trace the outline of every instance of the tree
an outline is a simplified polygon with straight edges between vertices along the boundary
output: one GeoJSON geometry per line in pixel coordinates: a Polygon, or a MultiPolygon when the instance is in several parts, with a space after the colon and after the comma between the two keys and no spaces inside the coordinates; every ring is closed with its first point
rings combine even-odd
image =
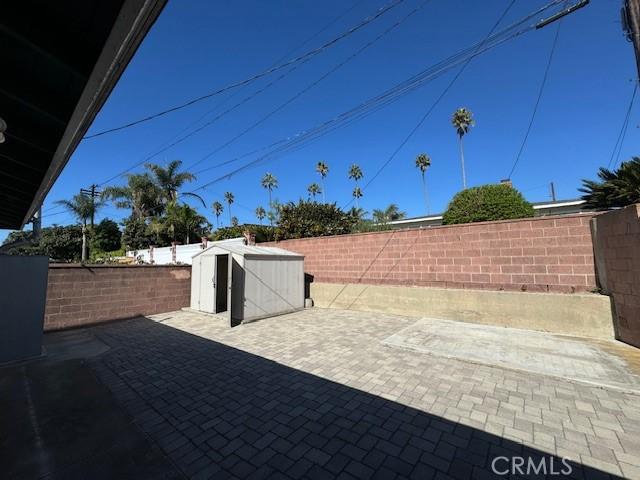
{"type": "Polygon", "coordinates": [[[162,202],[162,193],[160,189],[153,179],[147,172],[143,174],[133,174],[127,175],[127,184],[124,186],[113,186],[105,188],[102,195],[105,200],[113,200],[116,207],[131,210],[130,218],[145,219],[151,215],[160,216],[164,211],[165,206],[162,202]]]}
{"type": "Polygon", "coordinates": [[[221,214],[222,214],[224,209],[222,204],[218,201],[214,201],[216,202],[213,202],[212,207],[214,213],[216,217],[216,228],[220,228],[219,222],[219,218],[221,214]]]}
{"type": "Polygon", "coordinates": [[[109,252],[121,249],[121,237],[122,235],[117,223],[112,220],[105,218],[95,226],[92,241],[92,246],[98,250],[104,252],[109,252]]]}
{"type": "Polygon", "coordinates": [[[138,250],[147,248],[153,243],[153,235],[144,219],[133,216],[131,216],[123,221],[124,226],[122,236],[122,244],[129,250],[138,250]]]}
{"type": "Polygon", "coordinates": [[[316,166],[316,171],[320,176],[322,188],[321,188],[323,199],[323,203],[326,203],[325,193],[325,189],[324,180],[327,176],[329,171],[329,167],[328,166],[325,162],[321,161],[319,161],[316,166]]]}
{"type": "Polygon", "coordinates": [[[281,207],[279,223],[276,235],[280,239],[301,238],[351,233],[357,222],[356,218],[348,213],[343,211],[334,204],[329,204],[300,200],[296,203],[290,202],[281,207]]]}
{"type": "Polygon", "coordinates": [[[164,204],[168,204],[177,201],[179,195],[193,197],[199,199],[204,204],[204,202],[200,196],[192,192],[185,192],[179,193],[180,188],[187,182],[195,181],[196,176],[189,172],[180,172],[179,169],[182,164],[181,160],[173,160],[164,167],[156,164],[146,163],[145,166],[153,175],[154,182],[162,194],[164,204]]]}
{"type": "Polygon", "coordinates": [[[443,225],[455,224],[524,218],[533,217],[534,213],[532,205],[524,199],[521,193],[508,184],[494,184],[470,188],[462,191],[455,195],[443,216],[443,225]]]}
{"type": "Polygon", "coordinates": [[[363,173],[360,167],[356,164],[352,164],[348,171],[348,178],[354,180],[356,185],[352,193],[355,200],[356,206],[358,208],[358,201],[362,196],[362,192],[359,186],[359,180],[363,178],[363,173]]]}
{"type": "Polygon", "coordinates": [[[461,162],[463,185],[463,189],[467,188],[463,144],[463,138],[475,124],[475,122],[472,117],[473,115],[471,111],[462,107],[456,110],[453,115],[451,120],[452,124],[456,130],[459,140],[459,145],[461,162]]]}
{"type": "Polygon", "coordinates": [[[316,195],[320,194],[322,191],[321,187],[316,183],[313,183],[308,186],[307,190],[309,194],[309,197],[314,199],[315,202],[315,199],[316,195]]]}
{"type": "Polygon", "coordinates": [[[598,174],[600,181],[583,180],[583,187],[578,190],[586,194],[581,197],[586,202],[584,208],[601,210],[613,208],[618,208],[640,202],[640,157],[634,157],[631,159],[622,163],[616,171],[611,171],[605,168],[600,168],[598,174]]]}
{"type": "MultiPolygon", "coordinates": [[[[9,249],[7,253],[13,255],[45,255],[49,257],[51,261],[60,262],[71,262],[80,260],[82,241],[82,227],[78,225],[60,226],[55,225],[51,227],[46,227],[41,230],[41,234],[38,241],[29,245],[16,247],[9,249]]],[[[33,232],[29,231],[17,231],[9,234],[4,243],[7,244],[22,240],[28,240],[33,238],[33,232]]]]}
{"type": "Polygon", "coordinates": [[[362,191],[361,191],[360,187],[356,186],[353,191],[352,194],[355,200],[356,206],[356,208],[359,208],[359,200],[363,195],[362,191]]]}
{"type": "Polygon", "coordinates": [[[64,207],[71,213],[82,226],[82,251],[81,258],[82,262],[85,262],[87,258],[87,221],[95,215],[100,207],[104,204],[102,201],[81,194],[77,194],[70,200],[60,200],[55,203],[64,207]]]}
{"type": "Polygon", "coordinates": [[[427,170],[431,164],[431,159],[426,153],[421,153],[416,157],[415,162],[415,166],[420,170],[421,174],[422,182],[426,213],[428,214],[429,212],[428,200],[426,182],[425,174],[427,170]]]}
{"type": "MultiPolygon", "coordinates": [[[[272,207],[272,190],[278,187],[278,183],[277,178],[273,175],[268,172],[261,178],[261,183],[262,187],[268,190],[269,198],[269,206],[272,207]]],[[[270,222],[272,221],[270,218],[270,222]]]]}
{"type": "Polygon", "coordinates": [[[228,211],[230,223],[231,223],[231,216],[232,218],[231,211],[231,206],[234,202],[234,195],[230,192],[225,192],[224,195],[225,200],[227,203],[228,207],[228,211]]]}
{"type": "Polygon", "coordinates": [[[239,221],[237,217],[233,216],[231,219],[231,226],[233,227],[237,227],[239,225],[239,221]]]}
{"type": "Polygon", "coordinates": [[[182,239],[185,244],[189,244],[192,235],[202,236],[207,229],[208,223],[204,217],[199,214],[194,208],[186,204],[171,204],[168,209],[167,214],[167,219],[170,224],[174,240],[182,239]]]}
{"type": "Polygon", "coordinates": [[[400,211],[397,204],[393,203],[389,205],[384,210],[376,209],[373,211],[372,216],[375,223],[381,224],[385,224],[392,221],[400,220],[406,217],[406,212],[400,211]]]}
{"type": "Polygon", "coordinates": [[[264,208],[260,206],[256,208],[255,212],[256,218],[258,218],[261,226],[262,224],[262,222],[266,215],[266,212],[264,208]]]}

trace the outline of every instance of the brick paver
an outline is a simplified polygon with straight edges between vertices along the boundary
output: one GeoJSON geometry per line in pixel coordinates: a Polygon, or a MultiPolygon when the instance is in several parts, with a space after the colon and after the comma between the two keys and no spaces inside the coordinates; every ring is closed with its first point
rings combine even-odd
{"type": "MultiPolygon", "coordinates": [[[[560,457],[571,458],[572,478],[640,477],[640,396],[568,382],[553,378],[389,348],[381,342],[416,320],[384,314],[313,309],[229,329],[217,318],[182,311],[91,328],[92,332],[111,346],[111,351],[91,361],[102,380],[111,388],[136,421],[189,478],[506,478],[492,473],[490,465],[496,457],[522,456],[537,463],[544,457],[548,469],[552,457],[557,471],[563,467],[560,457]]],[[[505,470],[508,460],[499,460],[499,470],[505,470]]]]}

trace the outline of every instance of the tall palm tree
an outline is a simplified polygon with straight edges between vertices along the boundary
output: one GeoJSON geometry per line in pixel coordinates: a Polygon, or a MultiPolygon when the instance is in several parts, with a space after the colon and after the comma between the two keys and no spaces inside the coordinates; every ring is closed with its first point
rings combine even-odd
{"type": "Polygon", "coordinates": [[[223,212],[224,208],[222,204],[218,201],[214,201],[216,202],[213,202],[212,207],[214,213],[216,217],[216,228],[219,228],[219,218],[220,216],[223,212]]]}
{"type": "Polygon", "coordinates": [[[237,227],[239,223],[238,218],[234,216],[231,219],[231,226],[233,227],[237,227]]]}
{"type": "Polygon", "coordinates": [[[323,203],[326,203],[324,179],[325,179],[329,171],[329,167],[328,166],[325,162],[321,161],[319,161],[316,166],[316,171],[320,176],[322,188],[323,203]]]}
{"type": "MultiPolygon", "coordinates": [[[[269,205],[272,209],[272,190],[278,187],[278,183],[277,178],[273,175],[268,172],[261,178],[261,183],[262,187],[268,190],[269,200],[269,205]]],[[[273,224],[273,220],[270,218],[271,225],[273,224]]]]}
{"type": "Polygon", "coordinates": [[[352,164],[348,171],[348,178],[354,180],[356,185],[355,189],[353,191],[353,196],[355,200],[356,204],[356,208],[358,208],[358,199],[362,197],[362,192],[358,185],[359,180],[363,178],[363,173],[360,167],[356,164],[352,164]]]}
{"type": "Polygon", "coordinates": [[[426,171],[431,165],[431,158],[426,153],[421,153],[416,157],[415,162],[415,166],[420,170],[422,179],[423,192],[425,203],[426,212],[428,215],[429,211],[428,200],[425,175],[426,171]]]}
{"type": "Polygon", "coordinates": [[[466,189],[466,177],[464,157],[463,140],[464,135],[468,133],[471,127],[475,126],[475,122],[472,117],[473,113],[469,110],[463,107],[456,109],[451,120],[452,124],[456,130],[459,140],[459,144],[461,161],[463,185],[463,189],[466,189]]]}
{"type": "MultiPolygon", "coordinates": [[[[154,181],[162,193],[164,204],[177,201],[180,189],[185,183],[190,182],[196,179],[195,175],[189,172],[180,172],[179,169],[182,164],[181,160],[173,160],[164,167],[156,164],[146,163],[145,167],[152,173],[154,181]]],[[[204,202],[200,196],[191,192],[183,192],[179,195],[193,197],[198,199],[204,204],[204,202]]]]}
{"type": "Polygon", "coordinates": [[[311,199],[311,197],[315,200],[316,195],[322,193],[322,189],[317,183],[313,183],[308,186],[307,190],[311,199]]]}
{"type": "Polygon", "coordinates": [[[356,186],[353,191],[352,194],[355,200],[356,205],[356,209],[359,209],[359,200],[363,195],[362,191],[361,191],[360,187],[356,186]]]}
{"type": "Polygon", "coordinates": [[[224,195],[225,200],[227,203],[228,207],[228,211],[230,223],[231,223],[231,217],[232,219],[231,212],[231,206],[234,202],[234,195],[230,192],[225,192],[224,195]]]}
{"type": "Polygon", "coordinates": [[[64,207],[78,220],[82,227],[82,247],[81,258],[82,262],[85,262],[87,258],[87,241],[86,237],[87,225],[87,221],[96,214],[99,209],[103,206],[104,202],[81,194],[77,194],[70,200],[60,200],[55,202],[55,203],[64,207]]]}
{"type": "Polygon", "coordinates": [[[124,186],[113,186],[105,188],[102,194],[103,199],[113,200],[116,208],[131,209],[131,216],[133,219],[142,220],[152,215],[157,216],[162,214],[166,204],[161,199],[163,195],[159,187],[148,173],[142,174],[131,174],[127,176],[127,184],[124,186]]]}
{"type": "Polygon", "coordinates": [[[262,222],[266,215],[266,212],[264,208],[260,206],[256,208],[255,213],[255,214],[259,221],[262,226],[262,222]]]}

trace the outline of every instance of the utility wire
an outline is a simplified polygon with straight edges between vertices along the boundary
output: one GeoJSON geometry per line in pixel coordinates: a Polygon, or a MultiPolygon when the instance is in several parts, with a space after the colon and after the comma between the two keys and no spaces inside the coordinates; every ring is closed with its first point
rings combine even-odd
{"type": "MultiPolygon", "coordinates": [[[[218,109],[242,90],[238,90],[207,112],[197,120],[187,127],[170,142],[122,171],[110,177],[97,185],[102,186],[133,170],[166,151],[181,143],[208,127],[215,123],[227,114],[244,105],[261,94],[294,71],[300,66],[312,59],[311,56],[293,66],[275,79],[216,116],[199,127],[184,135],[179,136],[184,132],[199,122],[210,113],[218,109]]],[[[320,30],[303,42],[303,46],[308,43],[332,26],[356,7],[361,4],[363,0],[361,0],[345,11],[320,30]]],[[[295,47],[273,63],[273,67],[277,65],[292,53],[301,48],[301,46],[295,47]]]]}
{"type": "Polygon", "coordinates": [[[536,28],[534,24],[522,26],[546,10],[566,0],[554,0],[490,37],[435,64],[377,96],[369,99],[349,110],[340,114],[325,122],[310,129],[301,132],[277,142],[279,146],[270,152],[255,159],[199,187],[201,189],[230,178],[237,173],[267,160],[275,155],[297,147],[303,143],[307,143],[351,122],[359,120],[418,88],[456,66],[462,64],[468,60],[536,28]]]}
{"type": "Polygon", "coordinates": [[[112,128],[106,129],[93,134],[85,136],[83,139],[89,139],[129,128],[139,124],[144,123],[185,108],[207,99],[236,88],[246,85],[270,74],[315,56],[356,32],[385,14],[400,4],[405,0],[392,0],[390,3],[382,7],[373,15],[366,18],[362,21],[336,37],[328,41],[322,45],[288,61],[267,69],[252,76],[225,86],[201,96],[194,98],[183,103],[167,109],[112,128]]]}
{"type": "MultiPolygon", "coordinates": [[[[364,191],[372,183],[393,160],[406,144],[423,124],[460,77],[475,56],[474,54],[466,60],[456,74],[433,103],[431,105],[426,112],[393,152],[390,156],[380,167],[376,172],[362,188],[364,191]]],[[[505,9],[491,28],[489,32],[478,46],[475,53],[486,43],[493,34],[499,25],[506,16],[517,0],[512,0],[505,9]]],[[[345,206],[346,209],[354,200],[353,197],[345,206]]]]}
{"type": "Polygon", "coordinates": [[[561,18],[558,23],[547,63],[537,97],[527,129],[511,169],[507,178],[510,180],[518,164],[525,147],[534,122],[539,105],[543,94],[554,55],[557,46],[562,20],[561,18]]]}
{"type": "Polygon", "coordinates": [[[634,87],[632,95],[626,112],[625,117],[612,152],[610,159],[608,163],[607,168],[608,170],[610,168],[615,157],[616,161],[613,165],[614,169],[618,163],[621,152],[622,146],[628,127],[630,116],[636,95],[638,88],[638,83],[637,79],[634,83],[634,87]]]}
{"type": "MultiPolygon", "coordinates": [[[[283,103],[238,134],[208,153],[199,160],[189,166],[190,168],[203,162],[228,146],[264,122],[272,116],[286,107],[341,68],[366,50],[402,24],[408,19],[427,5],[432,0],[424,0],[424,1],[390,26],[374,38],[361,47],[341,62],[330,69],[318,78],[288,99],[283,103]]],[[[212,166],[201,171],[209,170],[218,166],[212,166]]]]}

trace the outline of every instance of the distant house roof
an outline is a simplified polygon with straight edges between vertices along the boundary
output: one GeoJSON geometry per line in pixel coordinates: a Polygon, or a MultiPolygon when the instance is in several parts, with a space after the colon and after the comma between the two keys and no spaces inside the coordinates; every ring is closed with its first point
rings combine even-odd
{"type": "Polygon", "coordinates": [[[0,116],[6,123],[5,142],[0,144],[0,228],[18,229],[28,222],[36,212],[105,101],[141,42],[165,5],[166,0],[73,0],[55,1],[21,0],[2,3],[0,10],[0,56],[2,67],[0,78],[0,116]]]}
{"type": "MultiPolygon", "coordinates": [[[[563,214],[579,213],[583,211],[581,206],[586,202],[581,199],[568,199],[568,200],[537,202],[532,204],[534,210],[535,216],[541,216],[563,214]]],[[[409,218],[387,222],[387,225],[396,226],[400,228],[407,228],[415,226],[437,226],[442,224],[443,216],[442,212],[438,214],[409,218]]]]}

